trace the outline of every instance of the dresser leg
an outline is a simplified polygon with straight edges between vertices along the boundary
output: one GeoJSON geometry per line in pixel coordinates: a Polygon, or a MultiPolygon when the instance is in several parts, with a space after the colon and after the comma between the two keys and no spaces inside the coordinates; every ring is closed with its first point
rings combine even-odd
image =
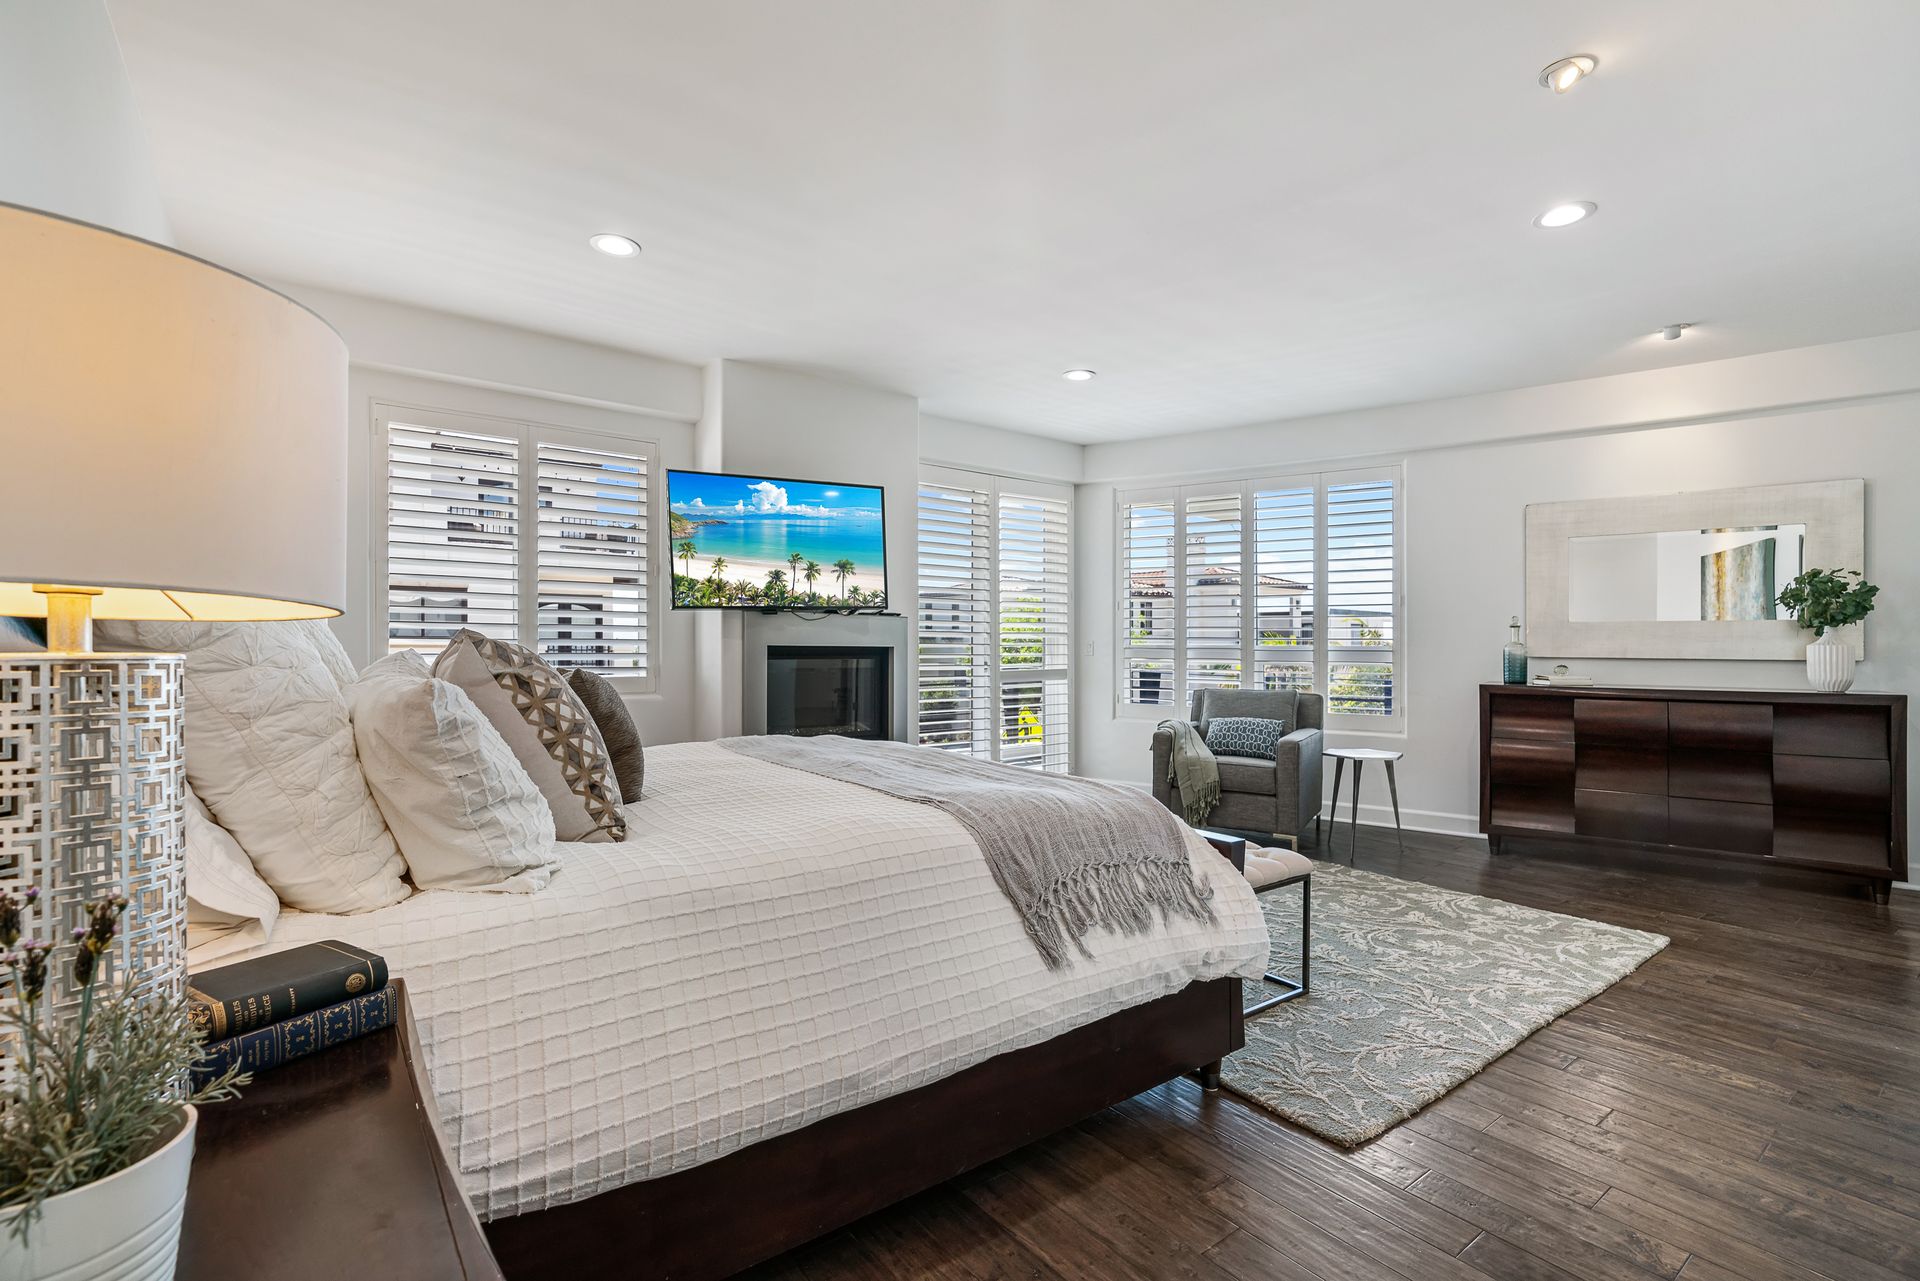
{"type": "Polygon", "coordinates": [[[1199,1082],[1204,1091],[1211,1092],[1218,1091],[1221,1083],[1221,1062],[1217,1060],[1200,1067],[1197,1074],[1199,1082]]]}
{"type": "Polygon", "coordinates": [[[1876,879],[1871,882],[1872,893],[1874,903],[1880,905],[1889,904],[1892,881],[1884,879],[1876,879]]]}
{"type": "Polygon", "coordinates": [[[1498,857],[1502,851],[1502,837],[1495,835],[1488,835],[1487,839],[1490,855],[1498,857]]]}

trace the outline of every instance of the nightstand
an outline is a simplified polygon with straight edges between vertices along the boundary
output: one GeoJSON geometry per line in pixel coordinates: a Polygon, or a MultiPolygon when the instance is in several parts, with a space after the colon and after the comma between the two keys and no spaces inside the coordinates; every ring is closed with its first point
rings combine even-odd
{"type": "Polygon", "coordinates": [[[502,1281],[477,1219],[461,1191],[441,1135],[404,984],[400,982],[399,1024],[260,1076],[235,1100],[203,1107],[185,1210],[176,1281],[273,1278],[277,1281],[381,1281],[502,1281]]]}

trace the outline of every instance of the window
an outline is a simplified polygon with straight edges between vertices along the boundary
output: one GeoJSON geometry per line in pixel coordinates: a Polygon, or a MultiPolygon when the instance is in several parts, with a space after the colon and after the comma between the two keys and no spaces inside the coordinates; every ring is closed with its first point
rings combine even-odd
{"type": "Polygon", "coordinates": [[[1010,764],[1066,773],[1070,766],[1071,664],[1071,488],[930,467],[923,472],[918,501],[917,730],[919,743],[1010,764]]]}
{"type": "Polygon", "coordinates": [[[529,645],[556,667],[590,667],[636,693],[652,688],[648,505],[652,444],[546,426],[377,406],[378,460],[386,499],[377,533],[387,552],[376,573],[376,591],[384,591],[388,652],[409,647],[431,656],[461,627],[529,645]]]}
{"type": "Polygon", "coordinates": [[[1155,709],[1164,715],[1188,706],[1192,690],[1203,688],[1303,689],[1326,694],[1330,727],[1394,730],[1404,725],[1404,691],[1396,649],[1399,630],[1399,470],[1390,468],[1215,483],[1122,493],[1118,499],[1120,566],[1119,699],[1122,705],[1155,709]]]}

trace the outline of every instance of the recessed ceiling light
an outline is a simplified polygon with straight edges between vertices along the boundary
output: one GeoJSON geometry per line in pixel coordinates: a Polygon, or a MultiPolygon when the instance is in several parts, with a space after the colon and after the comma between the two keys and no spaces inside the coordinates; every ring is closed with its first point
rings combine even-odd
{"type": "Polygon", "coordinates": [[[1678,340],[1688,330],[1693,327],[1688,321],[1669,325],[1663,328],[1662,335],[1667,341],[1678,340]]]}
{"type": "Polygon", "coordinates": [[[1581,54],[1562,58],[1550,64],[1540,74],[1538,84],[1562,95],[1596,69],[1598,61],[1593,55],[1581,54]]]}
{"type": "Polygon", "coordinates": [[[1088,369],[1072,369],[1064,372],[1061,376],[1070,381],[1082,382],[1091,380],[1096,376],[1095,371],[1088,369]]]}
{"type": "Polygon", "coordinates": [[[1534,226],[1550,229],[1565,227],[1585,219],[1597,211],[1597,204],[1587,201],[1562,203],[1549,209],[1534,219],[1534,226]]]}
{"type": "Polygon", "coordinates": [[[636,256],[641,252],[641,246],[629,237],[612,233],[600,233],[590,237],[589,243],[597,250],[610,256],[625,258],[636,256]]]}

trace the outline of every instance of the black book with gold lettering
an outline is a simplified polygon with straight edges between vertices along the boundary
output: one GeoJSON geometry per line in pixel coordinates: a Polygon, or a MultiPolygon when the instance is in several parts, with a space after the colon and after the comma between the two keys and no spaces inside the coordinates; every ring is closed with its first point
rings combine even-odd
{"type": "Polygon", "coordinates": [[[193,1027],[210,1040],[227,1038],[382,989],[388,982],[388,968],[382,957],[335,939],[298,947],[190,975],[188,991],[189,1017],[193,1027]]]}

